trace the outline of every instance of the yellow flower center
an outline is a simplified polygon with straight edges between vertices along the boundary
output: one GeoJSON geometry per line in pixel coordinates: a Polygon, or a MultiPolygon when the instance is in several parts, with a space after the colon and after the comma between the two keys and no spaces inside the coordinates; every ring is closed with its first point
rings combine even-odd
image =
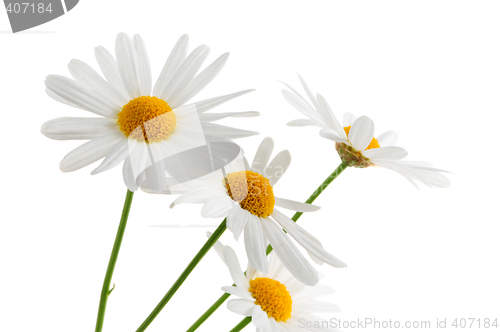
{"type": "MultiPolygon", "coordinates": [[[[378,142],[375,138],[372,138],[371,142],[365,150],[376,148],[380,148],[380,146],[378,142]]],[[[344,127],[344,129],[346,133],[347,136],[350,132],[351,126],[347,126],[349,127],[344,127]]]]}
{"type": "Polygon", "coordinates": [[[166,139],[174,132],[176,125],[176,117],[170,106],[163,100],[153,96],[141,96],[129,101],[118,114],[118,120],[119,128],[127,137],[131,137],[139,141],[154,142],[158,142],[166,139]]]}
{"type": "Polygon", "coordinates": [[[238,202],[242,208],[257,216],[264,218],[268,216],[273,212],[275,201],[272,187],[270,184],[268,179],[257,173],[250,171],[241,171],[228,174],[225,180],[226,187],[228,191],[228,195],[234,200],[238,202]]]}
{"type": "Polygon", "coordinates": [[[285,322],[291,317],[292,307],[292,299],[285,285],[284,285],[278,281],[268,278],[257,278],[250,281],[250,288],[249,290],[256,301],[254,303],[259,306],[267,313],[268,317],[273,317],[278,322],[282,321],[285,322]]]}

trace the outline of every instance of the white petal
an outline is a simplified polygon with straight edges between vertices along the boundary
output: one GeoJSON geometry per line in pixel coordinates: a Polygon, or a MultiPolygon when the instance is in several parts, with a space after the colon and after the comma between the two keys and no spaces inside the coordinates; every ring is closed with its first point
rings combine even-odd
{"type": "Polygon", "coordinates": [[[316,211],[320,209],[320,207],[315,205],[295,201],[281,198],[275,196],[275,205],[289,210],[300,212],[312,212],[316,211]]]}
{"type": "Polygon", "coordinates": [[[322,124],[310,119],[295,119],[297,120],[293,120],[287,123],[287,126],[297,127],[312,126],[317,126],[322,127],[322,124]]]}
{"type": "Polygon", "coordinates": [[[229,211],[227,215],[227,225],[228,229],[230,229],[233,234],[236,241],[238,240],[240,235],[248,221],[249,217],[247,211],[243,210],[239,205],[240,204],[235,204],[234,208],[229,211]]]}
{"type": "Polygon", "coordinates": [[[87,140],[95,138],[118,131],[117,124],[105,118],[88,118],[66,117],[61,117],[48,121],[42,125],[41,130],[42,134],[52,139],[65,140],[87,140]]]}
{"type": "Polygon", "coordinates": [[[139,66],[137,53],[131,38],[123,32],[117,35],[116,44],[116,50],[115,50],[119,73],[125,88],[129,95],[132,99],[141,96],[141,91],[139,73],[139,66]]]}
{"type": "Polygon", "coordinates": [[[262,175],[269,179],[269,183],[274,187],[278,181],[285,173],[289,166],[291,162],[291,156],[288,150],[283,150],[275,156],[268,166],[264,171],[262,175]]]}
{"type": "Polygon", "coordinates": [[[213,188],[211,187],[200,187],[187,192],[183,194],[176,199],[171,203],[170,208],[172,208],[176,205],[178,205],[184,203],[191,203],[198,204],[205,203],[208,199],[213,193],[213,188]]]}
{"type": "Polygon", "coordinates": [[[313,287],[304,287],[303,290],[296,295],[293,296],[293,300],[299,302],[312,300],[323,296],[334,294],[335,292],[331,287],[326,285],[320,284],[317,285],[313,287]]]}
{"type": "Polygon", "coordinates": [[[211,64],[196,76],[182,92],[178,95],[171,98],[169,105],[174,109],[182,105],[183,105],[195,96],[207,86],[218,74],[222,69],[226,63],[229,57],[229,53],[225,53],[217,59],[211,64]]]}
{"type": "Polygon", "coordinates": [[[304,90],[314,106],[318,111],[319,105],[318,101],[305,81],[301,76],[302,75],[298,74],[297,75],[301,83],[304,90]]]}
{"type": "Polygon", "coordinates": [[[213,135],[211,136],[226,138],[231,140],[236,139],[242,138],[259,134],[258,132],[241,129],[224,126],[219,124],[211,123],[202,123],[203,130],[206,135],[213,135]]]}
{"type": "Polygon", "coordinates": [[[255,301],[255,300],[248,291],[245,291],[240,288],[232,286],[225,286],[221,288],[223,292],[233,295],[238,296],[244,299],[252,301],[252,302],[255,301]]]}
{"type": "Polygon", "coordinates": [[[260,115],[260,113],[255,111],[246,111],[244,112],[236,112],[214,113],[203,113],[199,114],[199,117],[201,121],[207,122],[211,122],[223,119],[229,117],[255,117],[260,115]]]}
{"type": "Polygon", "coordinates": [[[268,318],[267,313],[262,310],[260,306],[261,305],[255,305],[254,309],[253,307],[252,320],[253,324],[257,327],[262,327],[268,324],[268,318]]]}
{"type": "Polygon", "coordinates": [[[262,141],[256,153],[253,161],[251,167],[252,170],[256,170],[257,173],[262,174],[263,171],[267,166],[274,148],[274,141],[269,137],[265,137],[262,141]]]}
{"type": "Polygon", "coordinates": [[[331,303],[321,301],[317,301],[315,300],[316,301],[311,301],[306,304],[300,305],[300,304],[296,307],[299,311],[302,307],[306,310],[313,313],[336,313],[341,311],[339,307],[338,306],[331,303]]]}
{"type": "Polygon", "coordinates": [[[322,95],[318,94],[317,94],[319,105],[318,111],[326,124],[335,131],[336,131],[339,136],[345,139],[347,138],[345,131],[333,113],[333,112],[327,102],[322,95]]]}
{"type": "Polygon", "coordinates": [[[263,220],[263,225],[266,236],[277,255],[285,266],[294,276],[298,280],[307,285],[314,286],[320,280],[317,272],[300,252],[287,235],[270,219],[267,218],[263,220]]]}
{"type": "Polygon", "coordinates": [[[122,173],[124,182],[128,189],[129,190],[133,192],[137,191],[139,187],[136,183],[136,178],[133,173],[133,171],[131,165],[130,158],[126,158],[123,164],[123,166],[122,173]]]}
{"type": "Polygon", "coordinates": [[[77,170],[91,164],[96,161],[104,157],[112,147],[125,138],[122,133],[114,133],[93,139],[73,150],[64,157],[60,164],[61,171],[65,172],[69,172],[77,170]]]}
{"type": "Polygon", "coordinates": [[[295,94],[287,90],[283,89],[282,94],[287,101],[296,109],[300,112],[308,117],[312,120],[319,123],[323,124],[323,122],[317,113],[302,99],[295,94]]]}
{"type": "Polygon", "coordinates": [[[247,89],[249,90],[245,90],[230,94],[212,98],[200,101],[194,103],[198,112],[199,113],[203,113],[215,108],[215,107],[235,98],[248,93],[251,92],[255,91],[255,89],[247,89]]]}
{"type": "Polygon", "coordinates": [[[260,218],[252,214],[251,216],[246,224],[244,234],[245,245],[247,256],[251,265],[260,272],[264,273],[268,273],[269,269],[268,264],[266,253],[266,245],[267,243],[264,234],[260,218]]]}
{"type": "Polygon", "coordinates": [[[223,250],[224,258],[229,270],[234,282],[237,286],[243,290],[247,290],[251,287],[243,272],[236,254],[232,248],[228,246],[224,246],[223,250]]]}
{"type": "Polygon", "coordinates": [[[393,146],[397,143],[398,139],[398,134],[394,131],[387,131],[381,134],[376,138],[380,146],[393,146]]]}
{"type": "Polygon", "coordinates": [[[117,113],[117,109],[112,103],[107,100],[104,100],[95,92],[86,87],[82,84],[66,77],[54,75],[48,75],[45,81],[47,88],[64,99],[80,108],[105,117],[115,117],[117,113]]]}
{"type": "Polygon", "coordinates": [[[370,159],[373,158],[374,160],[381,159],[388,160],[386,159],[393,160],[397,160],[405,158],[409,154],[406,150],[400,147],[392,146],[387,146],[379,148],[369,149],[362,152],[363,156],[364,156],[370,159]]]}
{"type": "Polygon", "coordinates": [[[138,63],[139,82],[140,90],[140,94],[146,96],[151,94],[152,86],[152,77],[149,58],[146,47],[144,41],[140,35],[135,35],[133,38],[133,42],[137,53],[138,63]]]}
{"type": "Polygon", "coordinates": [[[110,149],[102,163],[95,169],[91,173],[91,175],[95,175],[113,168],[120,163],[129,156],[128,145],[128,140],[122,140],[110,149]]]}
{"type": "Polygon", "coordinates": [[[76,81],[84,85],[88,88],[92,90],[103,99],[106,99],[113,103],[114,107],[118,110],[129,101],[110,84],[103,79],[94,69],[82,61],[74,59],[68,64],[69,71],[76,81]]]}
{"type": "Polygon", "coordinates": [[[51,89],[46,88],[45,91],[47,95],[51,98],[56,101],[75,108],[81,109],[80,107],[72,103],[61,97],[55,93],[50,90],[51,89]]]}
{"type": "Polygon", "coordinates": [[[171,79],[182,63],[186,58],[189,40],[188,35],[182,35],[177,42],[170,54],[169,57],[164,66],[155,85],[153,94],[156,96],[160,96],[171,79]]]}
{"type": "Polygon", "coordinates": [[[201,213],[202,217],[207,218],[216,218],[226,216],[228,212],[233,208],[235,203],[226,195],[225,197],[218,195],[214,195],[206,200],[202,208],[201,213]]]}
{"type": "Polygon", "coordinates": [[[353,114],[348,112],[346,112],[343,117],[343,127],[348,127],[352,126],[352,124],[356,121],[357,117],[353,114]]]}
{"type": "Polygon", "coordinates": [[[235,313],[246,316],[251,316],[255,305],[252,301],[244,299],[233,299],[228,301],[227,306],[228,310],[235,313]]]}
{"type": "Polygon", "coordinates": [[[361,116],[354,122],[349,132],[348,140],[351,144],[356,150],[361,151],[365,150],[370,143],[373,138],[374,134],[374,125],[373,121],[369,118],[365,116],[361,116]]]}
{"type": "Polygon", "coordinates": [[[201,45],[191,52],[191,53],[183,62],[177,71],[170,80],[161,94],[160,97],[170,104],[172,98],[175,98],[178,94],[182,92],[191,81],[198,71],[210,52],[209,48],[205,45],[201,45]]]}
{"type": "Polygon", "coordinates": [[[113,56],[105,47],[100,46],[95,48],[95,55],[100,68],[102,72],[108,83],[112,85],[124,98],[128,100],[131,99],[126,90],[120,75],[118,68],[117,62],[113,56]]]}
{"type": "Polygon", "coordinates": [[[347,265],[323,249],[323,247],[319,241],[309,233],[302,228],[286,216],[277,210],[274,210],[272,215],[276,220],[283,228],[292,237],[305,249],[316,257],[320,259],[330,265],[336,267],[346,267],[347,265]]]}
{"type": "Polygon", "coordinates": [[[326,138],[335,142],[338,142],[348,144],[347,140],[339,136],[338,135],[333,129],[327,128],[325,128],[320,131],[320,136],[326,138]]]}

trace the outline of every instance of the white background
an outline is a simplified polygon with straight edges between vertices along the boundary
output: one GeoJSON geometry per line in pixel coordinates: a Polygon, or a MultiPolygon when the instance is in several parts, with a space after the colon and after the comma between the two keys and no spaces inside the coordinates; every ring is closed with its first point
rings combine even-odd
{"type": "MultiPolygon", "coordinates": [[[[238,141],[251,157],[262,137],[273,136],[277,151],[288,148],[294,158],[288,172],[274,191],[279,196],[303,201],[340,162],[332,142],[319,137],[317,128],[286,128],[287,121],[302,117],[281,97],[279,79],[299,87],[295,72],[300,72],[313,88],[323,94],[339,117],[347,111],[374,119],[377,134],[392,128],[400,133],[400,144],[410,152],[409,159],[431,161],[435,166],[452,171],[450,189],[416,189],[400,175],[381,168],[346,170],[316,202],[323,209],[305,216],[298,222],[322,241],[328,250],[349,264],[348,269],[320,268],[327,275],[322,282],[334,287],[336,294],[324,299],[339,305],[343,312],[323,317],[345,320],[371,318],[402,321],[448,319],[448,330],[454,318],[498,318],[500,324],[500,254],[498,200],[500,77],[500,3],[496,1],[246,1],[111,1],[83,0],[65,16],[21,34],[11,34],[6,13],[0,9],[0,91],[2,174],[0,241],[0,331],[93,331],[100,291],[125,196],[120,167],[94,177],[89,174],[93,167],[67,174],[59,172],[58,163],[79,141],[52,141],[40,134],[40,126],[46,121],[59,116],[88,116],[49,99],[44,92],[44,77],[49,74],[69,75],[66,65],[73,57],[97,66],[92,49],[99,44],[113,50],[117,32],[140,33],[147,43],[155,78],[180,34],[189,33],[192,48],[206,42],[212,49],[209,62],[228,50],[232,54],[226,67],[197,100],[250,88],[258,90],[222,106],[219,111],[260,111],[261,118],[228,120],[221,123],[261,132],[261,136],[238,141]]],[[[173,198],[137,192],[113,280],[117,287],[109,299],[104,331],[135,331],[205,241],[205,232],[221,221],[201,219],[199,206],[168,207],[173,198]],[[203,228],[166,228],[183,220],[208,226],[203,228]]],[[[210,252],[147,331],[185,331],[221,294],[220,287],[232,283],[227,270],[214,252],[210,252]]],[[[229,331],[241,318],[222,307],[199,331],[229,331]]],[[[228,231],[221,240],[235,247],[246,265],[242,243],[235,243],[228,231]]]]}

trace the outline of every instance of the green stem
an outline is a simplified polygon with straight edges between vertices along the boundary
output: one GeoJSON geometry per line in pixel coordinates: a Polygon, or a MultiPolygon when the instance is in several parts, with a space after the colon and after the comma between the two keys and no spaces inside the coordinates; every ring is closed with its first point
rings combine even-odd
{"type": "MultiPolygon", "coordinates": [[[[313,193],[305,202],[310,204],[327,188],[329,184],[339,176],[349,165],[346,163],[342,162],[324,181],[313,193]]],[[[207,319],[229,298],[230,294],[224,293],[190,328],[185,332],[193,332],[207,319]]],[[[231,332],[239,331],[247,325],[251,321],[251,317],[247,317],[241,321],[231,332]]],[[[296,212],[291,219],[296,222],[301,216],[304,212],[296,212]]],[[[273,250],[271,246],[272,245],[268,245],[266,252],[267,256],[273,250]]]]}
{"type": "Polygon", "coordinates": [[[104,320],[108,296],[114,288],[110,290],[110,285],[114,270],[117,260],[125,230],[134,193],[128,190],[127,189],[127,193],[122,212],[122,214],[112,251],[109,261],[101,293],[99,306],[95,332],[101,332],[103,327],[104,320]]]}
{"type": "Polygon", "coordinates": [[[252,318],[253,317],[249,316],[247,317],[246,317],[231,330],[229,331],[232,332],[238,332],[242,330],[245,327],[251,322],[252,318]]]}
{"type": "Polygon", "coordinates": [[[141,332],[146,330],[147,328],[170,300],[186,279],[205,255],[212,247],[217,241],[226,229],[226,220],[225,218],[215,231],[185,269],[163,298],[151,313],[136,331],[137,332],[141,332]]]}

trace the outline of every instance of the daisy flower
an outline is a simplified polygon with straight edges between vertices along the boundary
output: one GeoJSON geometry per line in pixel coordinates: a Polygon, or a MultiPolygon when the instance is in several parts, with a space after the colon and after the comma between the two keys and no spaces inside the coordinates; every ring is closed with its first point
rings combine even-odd
{"type": "Polygon", "coordinates": [[[275,144],[271,138],[265,138],[257,150],[254,160],[250,166],[244,157],[237,158],[222,169],[195,181],[194,189],[187,191],[174,200],[171,207],[181,203],[200,203],[204,205],[201,211],[202,216],[206,218],[226,217],[227,226],[237,240],[244,231],[244,242],[250,264],[259,271],[265,273],[269,271],[266,255],[266,248],[269,242],[278,256],[287,268],[298,280],[308,285],[315,285],[318,281],[318,274],[292,241],[290,237],[303,246],[317,264],[325,262],[335,267],[345,267],[345,264],[324,250],[320,242],[314,237],[277,209],[276,207],[302,212],[308,212],[317,211],[319,207],[274,196],[274,188],[280,178],[286,171],[291,161],[290,153],[285,150],[280,152],[269,162],[275,144]]]}
{"type": "MultiPolygon", "coordinates": [[[[150,64],[144,41],[138,34],[133,39],[121,32],[116,39],[116,58],[102,46],[95,48],[95,55],[104,78],[87,64],[79,60],[72,60],[68,66],[73,79],[56,75],[49,75],[45,81],[47,94],[58,102],[93,113],[99,117],[64,117],[45,122],[40,131],[49,138],[61,140],[89,140],[65,156],[60,163],[60,169],[64,172],[75,171],[104,158],[103,162],[90,174],[97,174],[110,169],[123,162],[123,179],[129,190],[135,191],[148,174],[158,180],[150,183],[162,182],[167,167],[160,161],[184,151],[205,145],[210,141],[225,141],[257,134],[256,132],[226,127],[212,122],[226,117],[239,116],[257,116],[257,112],[236,112],[212,114],[206,112],[221,104],[251,91],[246,90],[185,105],[212,81],[224,66],[228,58],[228,52],[222,55],[204,69],[198,73],[209,52],[207,45],[201,45],[188,54],[188,35],[183,35],[174,47],[153,88],[150,64]]],[[[154,188],[159,191],[164,188],[154,188]]]]}
{"type": "Polygon", "coordinates": [[[227,308],[231,311],[238,314],[252,317],[252,321],[258,332],[329,331],[337,331],[314,323],[326,321],[320,317],[316,316],[316,313],[333,313],[341,311],[337,306],[327,302],[317,300],[317,298],[334,293],[331,288],[325,285],[308,286],[303,284],[288,271],[275,253],[271,252],[269,256],[269,272],[263,273],[256,270],[249,264],[245,275],[242,270],[236,254],[232,248],[218,242],[213,246],[217,252],[227,266],[236,286],[228,286],[222,287],[223,291],[240,298],[227,301],[227,308]],[[306,328],[310,325],[315,328],[306,328]]]}
{"type": "Polygon", "coordinates": [[[434,168],[431,163],[403,160],[408,154],[405,149],[395,146],[399,135],[393,131],[387,131],[374,138],[375,129],[374,122],[366,116],[357,117],[350,113],[345,113],[343,119],[343,126],[337,119],[324,97],[318,93],[314,95],[304,80],[299,76],[300,82],[307,95],[308,101],[290,86],[284,83],[290,90],[283,89],[282,93],[285,99],[296,109],[308,118],[290,121],[287,125],[292,126],[316,126],[321,128],[320,135],[335,142],[335,147],[342,160],[350,166],[363,168],[377,165],[395,171],[404,177],[418,189],[415,179],[430,187],[449,187],[450,181],[441,173],[446,171],[434,168]]]}

